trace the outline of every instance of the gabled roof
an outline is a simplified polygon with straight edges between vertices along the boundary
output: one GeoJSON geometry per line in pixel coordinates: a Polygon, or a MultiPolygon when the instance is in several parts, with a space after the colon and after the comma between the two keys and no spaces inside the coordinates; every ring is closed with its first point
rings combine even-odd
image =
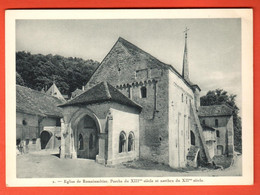
{"type": "Polygon", "coordinates": [[[101,67],[109,60],[107,59],[116,58],[120,55],[120,63],[122,63],[128,65],[133,65],[137,62],[141,62],[142,63],[147,64],[148,67],[153,68],[159,68],[168,69],[170,70],[183,80],[185,84],[186,84],[191,88],[196,87],[200,88],[198,86],[193,84],[189,81],[186,81],[178,71],[172,66],[168,64],[166,64],[162,62],[153,56],[131,43],[124,39],[120,37],[119,37],[117,41],[109,52],[100,64],[93,73],[89,82],[91,82],[92,78],[99,69],[101,67]]]}
{"type": "Polygon", "coordinates": [[[103,102],[110,101],[115,102],[140,109],[142,109],[142,107],[124,95],[117,89],[113,87],[113,86],[106,82],[101,82],[95,86],[76,97],[68,102],[64,104],[60,105],[61,107],[75,105],[90,104],[103,102]]]}
{"type": "Polygon", "coordinates": [[[47,116],[62,117],[61,108],[60,108],[56,106],[62,103],[63,103],[60,99],[32,89],[18,85],[16,85],[16,111],[24,113],[43,116],[47,116]]]}
{"type": "Polygon", "coordinates": [[[63,96],[57,87],[55,83],[53,83],[53,84],[46,92],[47,95],[50,95],[58,98],[64,101],[65,101],[64,97],[63,96]]]}
{"type": "Polygon", "coordinates": [[[220,105],[216,105],[206,106],[200,106],[198,110],[198,115],[201,116],[228,116],[233,114],[233,110],[228,106],[224,104],[220,105]]]}

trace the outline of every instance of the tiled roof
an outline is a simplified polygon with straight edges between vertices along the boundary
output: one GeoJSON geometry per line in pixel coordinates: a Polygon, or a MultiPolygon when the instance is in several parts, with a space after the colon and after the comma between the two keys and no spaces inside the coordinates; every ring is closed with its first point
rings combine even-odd
{"type": "Polygon", "coordinates": [[[233,114],[233,110],[228,106],[224,104],[220,105],[204,106],[200,106],[198,110],[198,115],[201,116],[224,116],[231,115],[233,114]]]}
{"type": "Polygon", "coordinates": [[[106,82],[101,82],[95,86],[76,97],[68,102],[62,105],[60,105],[61,107],[73,105],[88,104],[111,101],[126,105],[140,109],[142,108],[141,106],[130,99],[124,95],[117,89],[113,87],[113,86],[106,82]]]}
{"type": "Polygon", "coordinates": [[[35,115],[48,116],[62,117],[61,108],[57,107],[57,105],[64,103],[59,99],[55,97],[46,94],[29,88],[18,85],[16,85],[16,111],[35,115]]]}

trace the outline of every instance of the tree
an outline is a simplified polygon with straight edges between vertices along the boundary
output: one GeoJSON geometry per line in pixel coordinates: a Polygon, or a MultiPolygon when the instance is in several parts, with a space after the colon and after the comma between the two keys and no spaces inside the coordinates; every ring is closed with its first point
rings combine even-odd
{"type": "Polygon", "coordinates": [[[200,98],[201,106],[205,106],[216,105],[226,104],[232,108],[233,110],[233,114],[234,134],[234,146],[236,151],[241,152],[242,152],[242,132],[241,117],[237,114],[239,113],[239,109],[236,104],[236,95],[232,94],[228,94],[228,92],[223,90],[224,89],[215,89],[217,90],[209,91],[208,91],[206,95],[200,98]]]}
{"type": "Polygon", "coordinates": [[[19,73],[16,72],[16,84],[23,86],[24,86],[24,81],[19,73]]]}
{"type": "Polygon", "coordinates": [[[59,55],[54,55],[50,54],[46,55],[38,54],[32,54],[28,52],[20,51],[16,53],[16,61],[17,81],[19,84],[39,91],[44,88],[48,88],[52,85],[54,81],[62,94],[70,95],[76,88],[80,88],[87,83],[90,77],[95,69],[99,64],[98,62],[91,60],[84,60],[80,58],[76,58],[70,57],[67,58],[59,55]]]}

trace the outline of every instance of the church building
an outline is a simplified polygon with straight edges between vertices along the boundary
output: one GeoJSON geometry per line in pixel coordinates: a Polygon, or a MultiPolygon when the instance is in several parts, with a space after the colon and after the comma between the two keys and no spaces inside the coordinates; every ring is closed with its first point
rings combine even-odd
{"type": "Polygon", "coordinates": [[[170,165],[171,167],[178,168],[189,166],[195,166],[212,163],[212,157],[215,155],[210,154],[205,138],[205,131],[209,130],[202,127],[198,113],[200,106],[200,87],[190,81],[189,74],[188,54],[187,45],[187,30],[185,36],[185,40],[182,75],[173,66],[166,64],[124,39],[120,37],[95,71],[86,86],[84,92],[74,98],[66,103],[60,106],[63,110],[63,119],[61,125],[61,158],[85,158],[94,159],[99,163],[111,165],[140,158],[170,165]]]}

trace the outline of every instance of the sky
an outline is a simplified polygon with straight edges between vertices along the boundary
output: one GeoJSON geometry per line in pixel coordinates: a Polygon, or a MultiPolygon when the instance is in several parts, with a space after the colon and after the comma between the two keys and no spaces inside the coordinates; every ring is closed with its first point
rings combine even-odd
{"type": "Polygon", "coordinates": [[[33,54],[56,54],[68,57],[79,57],[85,59],[92,59],[101,62],[102,60],[110,50],[120,36],[122,37],[155,57],[164,63],[172,65],[177,71],[182,72],[182,65],[184,46],[184,31],[187,26],[188,30],[188,55],[190,80],[200,86],[201,90],[201,95],[205,95],[207,91],[219,88],[223,89],[230,93],[237,95],[237,105],[241,110],[241,20],[237,18],[233,19],[124,19],[74,20],[16,20],[16,51],[27,51],[33,54]]]}

